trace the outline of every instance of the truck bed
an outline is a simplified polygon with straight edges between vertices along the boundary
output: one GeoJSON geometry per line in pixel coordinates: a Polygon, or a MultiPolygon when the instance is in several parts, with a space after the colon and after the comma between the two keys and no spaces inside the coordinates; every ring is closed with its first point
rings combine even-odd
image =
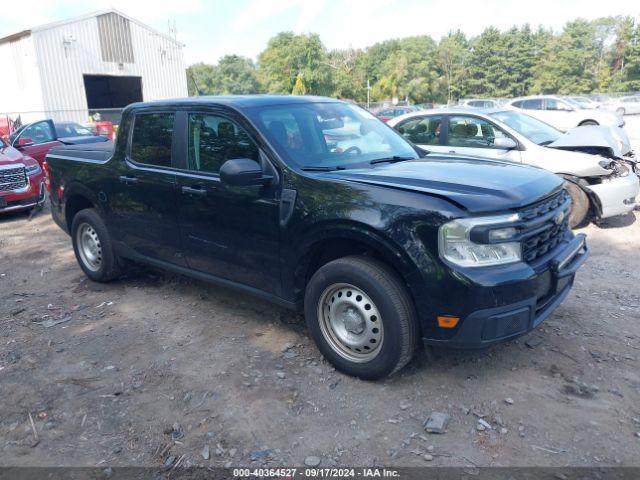
{"type": "Polygon", "coordinates": [[[60,146],[52,148],[48,153],[47,158],[51,157],[73,161],[99,163],[106,163],[113,154],[115,144],[111,141],[98,143],[60,146]]]}

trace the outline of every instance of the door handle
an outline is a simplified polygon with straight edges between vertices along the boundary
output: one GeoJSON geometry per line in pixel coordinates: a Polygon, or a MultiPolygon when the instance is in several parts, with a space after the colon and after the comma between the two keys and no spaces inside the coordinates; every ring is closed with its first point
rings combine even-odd
{"type": "Polygon", "coordinates": [[[120,176],[119,178],[120,182],[124,183],[128,185],[134,184],[138,183],[138,178],[133,176],[120,176]]]}
{"type": "Polygon", "coordinates": [[[454,154],[457,152],[455,150],[451,150],[447,153],[451,153],[454,154]]]}
{"type": "Polygon", "coordinates": [[[205,197],[207,194],[206,190],[203,188],[199,188],[186,186],[182,186],[181,190],[183,194],[192,195],[201,197],[205,197]]]}

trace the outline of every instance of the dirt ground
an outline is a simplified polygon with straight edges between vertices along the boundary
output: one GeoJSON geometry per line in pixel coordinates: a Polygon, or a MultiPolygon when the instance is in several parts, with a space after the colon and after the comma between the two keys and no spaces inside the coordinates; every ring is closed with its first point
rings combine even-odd
{"type": "Polygon", "coordinates": [[[593,255],[579,273],[573,291],[557,312],[536,331],[515,341],[481,352],[439,351],[429,360],[423,353],[394,378],[371,384],[338,373],[321,358],[297,315],[248,296],[178,276],[142,269],[108,285],[91,283],[76,264],[69,239],[44,211],[31,218],[23,214],[0,217],[0,465],[59,466],[141,465],[276,466],[303,465],[308,456],[319,456],[322,466],[417,466],[640,465],[640,254],[640,212],[586,229],[593,255]],[[422,424],[432,411],[447,412],[451,418],[446,434],[428,434],[422,424]]]}

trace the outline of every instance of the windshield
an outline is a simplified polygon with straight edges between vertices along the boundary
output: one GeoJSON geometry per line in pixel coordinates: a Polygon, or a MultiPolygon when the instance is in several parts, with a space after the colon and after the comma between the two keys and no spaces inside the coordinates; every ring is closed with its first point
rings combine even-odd
{"type": "Polygon", "coordinates": [[[55,125],[56,131],[59,137],[65,137],[88,136],[93,136],[93,132],[88,128],[76,123],[59,123],[55,125]]]}
{"type": "Polygon", "coordinates": [[[303,168],[352,168],[368,166],[371,161],[383,159],[417,159],[418,155],[413,147],[393,130],[362,108],[344,103],[307,103],[292,105],[281,105],[256,108],[251,113],[255,122],[281,156],[293,164],[303,168]]]}
{"type": "Polygon", "coordinates": [[[507,125],[528,139],[540,145],[546,145],[555,141],[562,135],[562,132],[543,122],[527,115],[514,111],[502,111],[491,113],[490,115],[507,125]]]}

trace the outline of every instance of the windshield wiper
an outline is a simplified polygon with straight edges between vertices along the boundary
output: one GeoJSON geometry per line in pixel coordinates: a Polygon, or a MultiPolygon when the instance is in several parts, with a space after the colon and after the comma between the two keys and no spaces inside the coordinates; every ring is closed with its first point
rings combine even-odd
{"type": "Polygon", "coordinates": [[[552,141],[554,140],[546,140],[548,141],[544,141],[538,144],[541,146],[546,146],[554,142],[552,141]]]}
{"type": "Polygon", "coordinates": [[[375,159],[371,161],[370,162],[371,165],[383,163],[395,163],[404,161],[415,160],[415,157],[393,155],[395,156],[385,158],[375,159]]]}
{"type": "Polygon", "coordinates": [[[306,171],[312,171],[323,172],[328,171],[345,170],[346,168],[342,166],[304,166],[306,167],[301,167],[301,170],[306,171]]]}

